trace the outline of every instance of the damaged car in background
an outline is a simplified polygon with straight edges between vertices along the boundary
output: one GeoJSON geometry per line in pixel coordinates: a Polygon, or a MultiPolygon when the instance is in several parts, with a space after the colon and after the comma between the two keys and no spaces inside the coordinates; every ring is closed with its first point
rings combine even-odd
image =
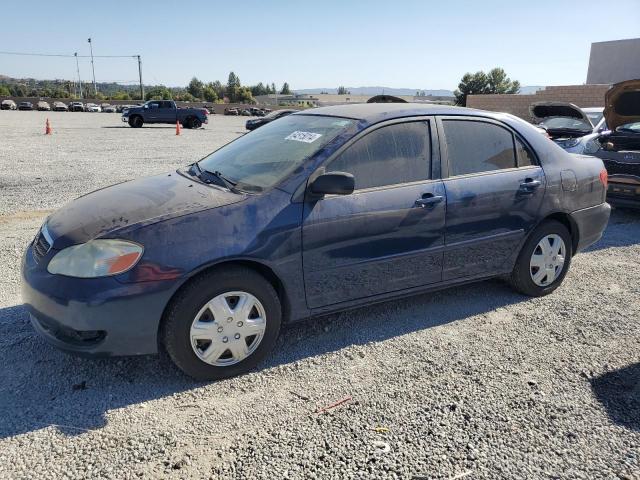
{"type": "Polygon", "coordinates": [[[535,124],[544,129],[553,141],[569,153],[588,154],[594,154],[600,147],[598,141],[599,133],[607,129],[601,108],[581,108],[571,103],[565,102],[536,102],[530,106],[530,114],[535,124]]]}
{"type": "Polygon", "coordinates": [[[597,140],[599,149],[594,154],[603,160],[609,176],[608,195],[608,201],[616,206],[640,208],[640,79],[615,84],[605,95],[605,102],[604,117],[609,129],[598,136],[597,140]]]}

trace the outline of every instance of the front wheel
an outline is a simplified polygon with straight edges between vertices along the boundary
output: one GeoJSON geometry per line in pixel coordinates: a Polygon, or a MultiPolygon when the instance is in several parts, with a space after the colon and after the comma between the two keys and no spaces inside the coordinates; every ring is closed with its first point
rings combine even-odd
{"type": "Polygon", "coordinates": [[[243,267],[235,267],[207,273],[193,280],[172,302],[164,318],[161,337],[168,354],[176,365],[187,374],[198,380],[211,380],[231,377],[250,371],[265,357],[275,344],[279,333],[282,317],[280,300],[273,286],[263,277],[254,271],[243,267]]]}
{"type": "Polygon", "coordinates": [[[138,128],[142,127],[144,122],[141,116],[134,116],[130,118],[128,122],[130,126],[134,128],[138,128]]]}
{"type": "Polygon", "coordinates": [[[562,223],[554,220],[548,220],[537,227],[528,238],[519,255],[511,275],[510,282],[516,291],[531,296],[543,296],[552,292],[562,283],[571,263],[572,253],[572,241],[570,233],[562,223]]]}

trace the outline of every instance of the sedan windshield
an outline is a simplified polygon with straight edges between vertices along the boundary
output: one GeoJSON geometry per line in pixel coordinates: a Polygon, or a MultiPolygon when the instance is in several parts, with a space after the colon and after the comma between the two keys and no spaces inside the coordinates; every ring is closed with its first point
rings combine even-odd
{"type": "Polygon", "coordinates": [[[567,117],[552,117],[545,120],[540,124],[548,130],[573,130],[589,133],[593,130],[593,126],[583,119],[579,119],[567,117]]]}
{"type": "Polygon", "coordinates": [[[226,145],[198,162],[202,170],[222,175],[241,190],[259,192],[274,186],[291,173],[307,159],[317,152],[338,135],[355,125],[355,120],[334,117],[296,114],[284,117],[267,124],[249,133],[226,145]]]}

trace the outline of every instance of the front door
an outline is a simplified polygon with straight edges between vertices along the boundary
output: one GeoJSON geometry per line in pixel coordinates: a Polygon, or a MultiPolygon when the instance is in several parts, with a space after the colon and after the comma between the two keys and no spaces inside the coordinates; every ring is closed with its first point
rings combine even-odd
{"type": "Polygon", "coordinates": [[[449,175],[444,181],[447,198],[447,204],[443,280],[502,273],[509,265],[524,237],[536,224],[545,189],[544,173],[527,144],[506,126],[489,120],[459,117],[442,119],[439,124],[444,139],[442,152],[444,169],[449,175]]]}
{"type": "Polygon", "coordinates": [[[441,281],[446,201],[442,180],[432,178],[431,122],[423,120],[390,124],[364,134],[325,167],[327,171],[340,171],[352,173],[355,177],[356,189],[353,194],[344,196],[326,196],[318,200],[306,199],[304,211],[303,234],[303,262],[305,286],[308,306],[314,309],[441,281]]]}

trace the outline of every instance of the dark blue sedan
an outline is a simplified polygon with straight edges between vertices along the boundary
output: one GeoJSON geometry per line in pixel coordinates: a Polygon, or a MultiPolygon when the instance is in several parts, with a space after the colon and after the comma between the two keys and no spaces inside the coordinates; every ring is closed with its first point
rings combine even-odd
{"type": "Polygon", "coordinates": [[[312,109],[281,118],[243,136],[182,170],[116,185],[85,195],[48,217],[23,257],[23,296],[36,330],[55,346],[78,353],[110,355],[151,354],[163,346],[181,370],[198,379],[215,379],[239,374],[255,366],[274,345],[283,323],[375,302],[504,275],[520,293],[533,296],[547,295],[561,284],[574,254],[600,239],[611,212],[605,200],[607,175],[599,158],[569,155],[530,125],[510,115],[452,107],[405,104],[366,104],[312,109]]]}

